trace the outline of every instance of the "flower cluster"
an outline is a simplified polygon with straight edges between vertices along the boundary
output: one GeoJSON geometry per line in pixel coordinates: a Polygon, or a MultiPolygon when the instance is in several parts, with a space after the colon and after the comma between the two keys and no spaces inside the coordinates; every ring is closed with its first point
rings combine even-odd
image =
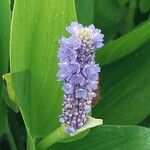
{"type": "Polygon", "coordinates": [[[58,53],[59,63],[59,68],[60,68],[57,74],[58,80],[63,82],[62,90],[64,91],[64,98],[62,114],[60,117],[60,121],[62,124],[66,124],[68,126],[67,131],[68,134],[70,134],[84,125],[86,121],[87,117],[91,110],[91,106],[92,100],[96,95],[95,91],[98,87],[98,73],[100,72],[100,68],[98,64],[95,64],[95,53],[96,49],[101,48],[103,45],[103,39],[104,35],[102,33],[101,35],[101,30],[95,28],[93,24],[87,27],[84,27],[80,24],[76,22],[72,22],[70,26],[65,29],[72,35],[68,38],[64,37],[63,36],[59,42],[60,46],[58,53]]]}

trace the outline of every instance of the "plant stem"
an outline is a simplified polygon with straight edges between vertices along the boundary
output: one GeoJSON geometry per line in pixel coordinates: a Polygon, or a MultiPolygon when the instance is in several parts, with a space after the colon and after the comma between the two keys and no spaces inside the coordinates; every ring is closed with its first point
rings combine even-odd
{"type": "Polygon", "coordinates": [[[9,121],[11,122],[11,128],[13,135],[15,138],[16,145],[19,150],[25,150],[25,145],[24,147],[25,139],[25,130],[22,130],[20,125],[18,121],[18,118],[16,117],[20,117],[15,113],[12,113],[12,110],[8,110],[9,121]]]}
{"type": "Polygon", "coordinates": [[[53,132],[44,138],[38,143],[37,144],[36,150],[45,150],[52,145],[59,141],[69,137],[70,136],[66,134],[64,127],[62,127],[62,126],[58,128],[53,132]]]}
{"type": "Polygon", "coordinates": [[[127,33],[128,32],[133,28],[134,24],[134,17],[137,4],[137,0],[131,0],[129,4],[129,8],[127,16],[126,24],[126,28],[125,32],[127,33]]]}
{"type": "Polygon", "coordinates": [[[8,123],[8,119],[6,122],[6,137],[9,143],[11,150],[17,150],[17,148],[12,134],[8,123]]]}

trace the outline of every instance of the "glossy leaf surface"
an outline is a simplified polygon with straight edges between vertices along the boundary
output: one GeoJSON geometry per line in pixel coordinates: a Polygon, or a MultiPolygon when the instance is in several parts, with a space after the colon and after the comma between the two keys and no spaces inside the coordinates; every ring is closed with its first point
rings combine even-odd
{"type": "Polygon", "coordinates": [[[69,1],[69,4],[67,0],[58,1],[46,0],[44,2],[39,0],[16,0],[15,3],[13,17],[12,21],[11,42],[11,70],[13,78],[14,87],[16,94],[19,107],[21,112],[29,134],[33,137],[39,137],[44,136],[51,132],[59,126],[58,119],[61,109],[61,105],[63,98],[63,94],[60,87],[60,83],[57,81],[56,74],[58,70],[58,65],[57,56],[58,46],[57,42],[61,37],[62,35],[66,35],[65,27],[69,25],[72,21],[76,20],[76,16],[75,11],[74,4],[73,0],[69,1]]]}
{"type": "Polygon", "coordinates": [[[149,150],[150,144],[150,129],[146,128],[129,126],[101,126],[90,130],[92,131],[84,138],[78,141],[72,142],[73,143],[61,144],[56,144],[49,149],[50,150],[60,150],[58,149],[65,150],[70,150],[70,148],[73,150],[77,150],[75,149],[82,150],[101,150],[99,149],[106,150],[110,149],[113,150],[149,150]]]}
{"type": "Polygon", "coordinates": [[[102,69],[101,84],[101,99],[98,106],[96,106],[93,112],[94,117],[99,117],[104,119],[104,124],[137,124],[139,123],[146,117],[150,114],[150,108],[149,110],[150,103],[149,98],[150,100],[150,91],[149,93],[150,85],[150,80],[149,76],[150,72],[150,58],[149,60],[150,53],[149,48],[150,50],[150,46],[149,41],[148,43],[135,52],[116,62],[106,66],[102,69]]]}

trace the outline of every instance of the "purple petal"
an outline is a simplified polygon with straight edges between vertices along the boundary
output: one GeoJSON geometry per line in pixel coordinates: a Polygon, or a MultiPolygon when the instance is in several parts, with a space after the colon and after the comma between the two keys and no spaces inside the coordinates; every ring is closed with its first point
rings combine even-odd
{"type": "Polygon", "coordinates": [[[97,81],[93,81],[89,80],[87,83],[87,87],[90,91],[95,90],[98,88],[98,82],[97,81]]]}
{"type": "Polygon", "coordinates": [[[66,83],[62,86],[62,90],[67,94],[69,94],[73,93],[73,86],[70,84],[66,83]]]}
{"type": "Polygon", "coordinates": [[[68,127],[66,131],[69,135],[73,133],[74,131],[75,133],[75,129],[72,127],[68,127]]]}
{"type": "Polygon", "coordinates": [[[80,65],[76,62],[73,64],[69,64],[65,66],[64,67],[66,71],[70,74],[73,74],[81,72],[80,71],[80,65]]]}
{"type": "Polygon", "coordinates": [[[75,74],[69,79],[69,83],[74,84],[74,85],[79,84],[81,86],[83,86],[85,82],[85,79],[83,75],[79,73],[80,74],[75,74]]]}
{"type": "Polygon", "coordinates": [[[77,35],[79,32],[83,27],[82,25],[77,22],[72,22],[70,26],[66,27],[66,29],[69,33],[73,35],[77,35]]]}
{"type": "Polygon", "coordinates": [[[76,51],[70,49],[60,48],[58,54],[58,56],[61,62],[69,62],[74,63],[75,62],[77,58],[77,54],[76,51]]]}
{"type": "Polygon", "coordinates": [[[92,100],[95,96],[96,98],[96,93],[94,92],[89,92],[88,95],[88,99],[92,100]]]}
{"type": "Polygon", "coordinates": [[[83,73],[85,77],[89,78],[91,80],[98,80],[98,75],[99,69],[98,71],[98,66],[96,66],[92,64],[93,65],[85,65],[83,69],[83,73]]]}
{"type": "Polygon", "coordinates": [[[74,36],[72,36],[68,38],[62,37],[60,41],[59,40],[59,44],[62,45],[60,46],[66,49],[72,49],[76,50],[80,48],[82,43],[81,44],[81,40],[78,38],[74,36]]]}
{"type": "Polygon", "coordinates": [[[100,48],[103,46],[102,42],[104,41],[103,37],[104,39],[104,35],[102,34],[100,29],[97,29],[93,26],[95,25],[91,25],[87,28],[89,28],[91,32],[91,36],[92,42],[95,48],[95,49],[100,48]]]}
{"type": "Polygon", "coordinates": [[[81,89],[76,90],[75,94],[76,98],[81,98],[86,99],[87,95],[87,91],[83,89],[79,88],[81,89]]]}
{"type": "Polygon", "coordinates": [[[57,76],[59,81],[62,81],[66,79],[68,75],[67,76],[66,72],[64,68],[62,70],[61,68],[58,72],[56,76],[57,76]]]}
{"type": "Polygon", "coordinates": [[[91,106],[89,105],[85,105],[84,108],[87,114],[90,112],[91,112],[91,106]]]}

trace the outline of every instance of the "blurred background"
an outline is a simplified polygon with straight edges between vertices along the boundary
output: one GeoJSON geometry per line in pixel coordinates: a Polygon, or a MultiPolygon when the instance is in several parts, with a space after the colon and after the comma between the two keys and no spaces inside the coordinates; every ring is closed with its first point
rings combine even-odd
{"type": "Polygon", "coordinates": [[[150,81],[149,77],[150,69],[150,38],[149,33],[150,27],[146,28],[145,27],[150,21],[150,0],[81,0],[76,0],[76,5],[77,13],[79,21],[86,25],[93,23],[96,27],[101,29],[105,36],[105,47],[101,49],[102,53],[106,50],[109,56],[104,61],[102,57],[106,54],[104,54],[96,59],[101,63],[101,59],[106,64],[102,64],[102,72],[100,78],[100,88],[101,98],[98,105],[94,108],[93,115],[96,117],[100,117],[104,119],[104,124],[138,124],[144,126],[150,126],[150,81]],[[111,60],[113,56],[115,59],[111,60]],[[145,41],[146,35],[147,37],[145,41]]]}

